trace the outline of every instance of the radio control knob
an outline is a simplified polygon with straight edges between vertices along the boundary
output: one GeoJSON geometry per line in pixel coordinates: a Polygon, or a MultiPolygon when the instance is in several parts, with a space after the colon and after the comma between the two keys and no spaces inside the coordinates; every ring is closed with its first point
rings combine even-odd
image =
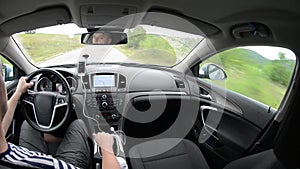
{"type": "Polygon", "coordinates": [[[102,99],[107,99],[107,95],[103,94],[105,95],[102,95],[102,99]]]}
{"type": "Polygon", "coordinates": [[[107,102],[102,102],[102,106],[103,108],[107,108],[108,104],[107,102]]]}

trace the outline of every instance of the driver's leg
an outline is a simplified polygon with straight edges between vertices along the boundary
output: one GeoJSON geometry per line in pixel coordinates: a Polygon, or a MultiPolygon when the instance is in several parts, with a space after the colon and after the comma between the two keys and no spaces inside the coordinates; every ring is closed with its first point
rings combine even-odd
{"type": "Polygon", "coordinates": [[[90,159],[90,146],[89,148],[87,129],[83,121],[81,120],[75,120],[75,121],[71,123],[66,132],[63,140],[58,148],[57,152],[55,156],[56,158],[64,161],[78,167],[83,168],[88,168],[90,159]]]}
{"type": "Polygon", "coordinates": [[[27,122],[28,121],[24,121],[21,127],[21,129],[19,141],[19,145],[28,149],[32,151],[36,151],[48,154],[48,148],[43,138],[41,133],[32,128],[27,122]]]}

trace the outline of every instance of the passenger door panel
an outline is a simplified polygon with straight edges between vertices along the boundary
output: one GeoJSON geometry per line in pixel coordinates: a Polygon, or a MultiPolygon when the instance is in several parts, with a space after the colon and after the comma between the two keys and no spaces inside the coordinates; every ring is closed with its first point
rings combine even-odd
{"type": "MultiPolygon", "coordinates": [[[[260,129],[251,123],[240,117],[226,110],[221,110],[211,107],[211,109],[207,109],[201,108],[201,113],[205,119],[203,120],[204,122],[204,126],[206,127],[206,130],[215,130],[213,131],[217,133],[216,134],[215,136],[219,139],[219,141],[225,145],[231,145],[228,147],[232,147],[232,149],[242,152],[246,150],[253,142],[259,133],[260,129]],[[221,119],[220,120],[219,122],[215,121],[216,117],[221,119]]],[[[201,106],[204,107],[208,107],[206,106],[201,106]]]]}
{"type": "Polygon", "coordinates": [[[216,152],[222,155],[223,148],[228,149],[235,152],[228,156],[224,154],[224,158],[229,160],[237,158],[245,152],[253,143],[258,136],[261,131],[259,128],[250,122],[232,113],[227,110],[222,109],[208,106],[201,106],[201,120],[203,124],[203,130],[206,130],[202,134],[206,135],[207,133],[211,137],[200,135],[199,142],[207,144],[212,148],[216,150],[216,152]]]}
{"type": "Polygon", "coordinates": [[[263,129],[268,123],[274,115],[274,112],[268,111],[268,107],[251,99],[233,92],[222,89],[220,93],[221,88],[214,86],[210,83],[199,80],[198,84],[200,88],[205,89],[206,95],[210,95],[212,97],[206,101],[210,103],[209,106],[203,104],[200,108],[200,114],[198,117],[202,124],[202,127],[198,141],[199,142],[204,153],[208,158],[208,163],[214,165],[210,167],[215,169],[224,167],[227,163],[240,157],[244,154],[254,145],[256,140],[260,135],[263,129]]]}

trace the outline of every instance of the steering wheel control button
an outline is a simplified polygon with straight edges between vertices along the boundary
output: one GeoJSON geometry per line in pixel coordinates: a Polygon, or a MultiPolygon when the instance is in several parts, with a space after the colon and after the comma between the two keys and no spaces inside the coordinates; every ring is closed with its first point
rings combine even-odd
{"type": "Polygon", "coordinates": [[[34,102],[34,96],[32,95],[30,95],[24,98],[24,100],[25,100],[32,103],[34,102]]]}
{"type": "Polygon", "coordinates": [[[56,104],[61,104],[65,103],[65,100],[62,98],[58,98],[56,104]]]}

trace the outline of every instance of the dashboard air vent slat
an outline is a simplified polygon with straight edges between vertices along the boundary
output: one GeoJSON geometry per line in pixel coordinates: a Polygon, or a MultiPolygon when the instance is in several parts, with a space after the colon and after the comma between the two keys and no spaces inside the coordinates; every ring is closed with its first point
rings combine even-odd
{"type": "Polygon", "coordinates": [[[126,79],[123,75],[119,75],[119,86],[117,87],[121,88],[125,88],[126,86],[126,79]]]}
{"type": "Polygon", "coordinates": [[[185,88],[185,85],[183,81],[179,80],[175,80],[176,86],[179,88],[185,88]]]}

